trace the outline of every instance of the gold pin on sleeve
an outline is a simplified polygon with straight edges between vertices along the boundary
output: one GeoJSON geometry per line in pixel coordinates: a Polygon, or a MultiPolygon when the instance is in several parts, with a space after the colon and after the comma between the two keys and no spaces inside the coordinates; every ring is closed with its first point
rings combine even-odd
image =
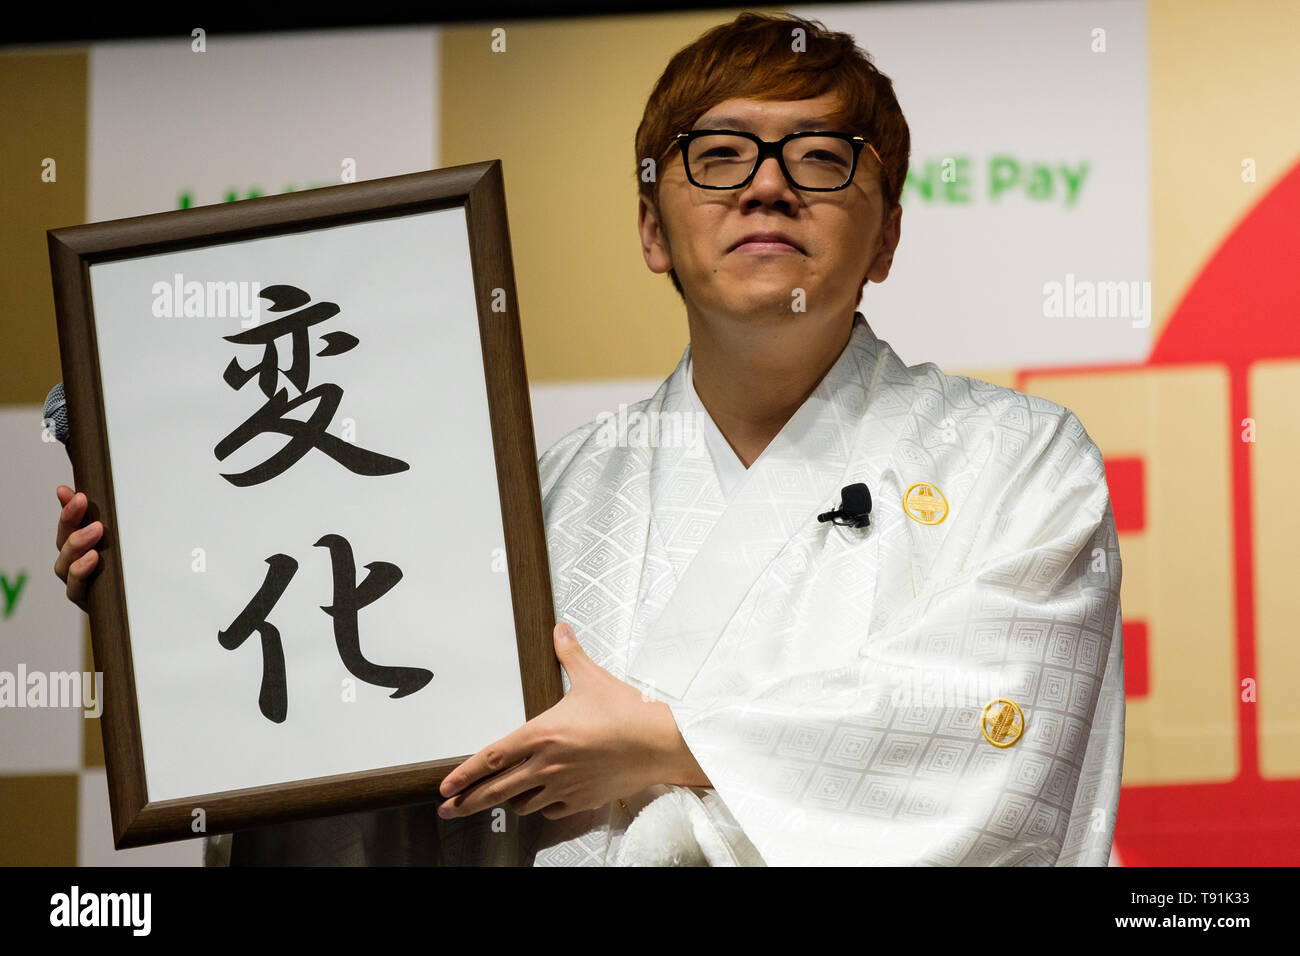
{"type": "Polygon", "coordinates": [[[1010,747],[1020,739],[1025,728],[1025,722],[1023,713],[1018,705],[1006,698],[998,698],[986,704],[981,717],[981,729],[986,740],[994,746],[1002,748],[1010,747]]]}

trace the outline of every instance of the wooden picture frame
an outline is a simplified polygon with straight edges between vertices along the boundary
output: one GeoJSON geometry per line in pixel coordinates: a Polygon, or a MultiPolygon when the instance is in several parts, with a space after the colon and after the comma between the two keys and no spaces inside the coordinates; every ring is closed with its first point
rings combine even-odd
{"type": "MultiPolygon", "coordinates": [[[[561,700],[562,686],[552,644],[553,602],[500,161],[496,160],[309,191],[51,230],[48,238],[76,485],[93,506],[84,523],[104,520],[98,568],[88,596],[95,663],[106,681],[102,726],[115,844],[119,849],[306,818],[436,800],[438,784],[464,759],[561,700]],[[337,528],[304,503],[325,503],[360,536],[387,534],[409,515],[450,528],[484,549],[443,556],[429,541],[417,561],[445,562],[431,591],[408,583],[401,626],[366,629],[393,589],[382,593],[360,567],[385,556],[354,544],[356,579],[349,581],[363,662],[369,642],[425,640],[455,661],[426,684],[460,705],[418,693],[353,683],[353,700],[328,701],[317,680],[307,694],[301,656],[308,640],[344,660],[346,609],[303,578],[291,621],[313,621],[310,638],[277,622],[290,597],[284,587],[268,607],[266,595],[291,577],[266,570],[271,558],[223,531],[241,526],[219,481],[194,480],[186,490],[198,507],[164,506],[180,476],[227,471],[219,461],[197,462],[219,416],[208,410],[268,384],[245,366],[250,345],[222,345],[232,357],[226,380],[206,359],[208,337],[228,343],[240,330],[219,317],[158,316],[159,286],[150,315],[135,298],[134,278],[153,272],[163,282],[177,264],[253,260],[279,261],[272,311],[285,312],[302,304],[287,288],[338,305],[338,315],[367,323],[359,335],[305,330],[313,371],[343,352],[373,346],[358,376],[380,382],[384,363],[442,363],[422,376],[387,376],[417,398],[463,374],[472,381],[435,400],[439,408],[392,408],[355,389],[342,401],[360,401],[370,412],[365,459],[387,458],[386,441],[478,471],[478,481],[448,469],[394,471],[358,477],[321,450],[325,436],[276,476],[268,463],[245,472],[230,494],[247,494],[264,516],[241,533],[262,536],[283,520],[316,521],[323,534],[337,528]],[[442,501],[428,486],[432,474],[449,489],[483,488],[493,467],[504,550],[493,546],[494,510],[469,494],[442,501]],[[384,481],[407,482],[407,512],[364,510],[384,481]],[[285,491],[294,507],[272,511],[272,489],[299,468],[313,468],[311,480],[285,491]],[[391,754],[433,749],[428,733],[464,751],[411,762],[392,762],[391,754]],[[185,554],[170,535],[193,519],[210,544],[185,554]],[[260,591],[233,587],[207,567],[209,557],[228,574],[267,576],[260,591]],[[456,635],[439,635],[439,615],[471,603],[456,635]],[[483,395],[472,384],[481,365],[491,442],[472,416],[483,395]],[[456,209],[463,209],[471,277],[454,242],[456,209]],[[287,726],[314,706],[334,732],[287,726]],[[262,642],[261,694],[250,701],[247,671],[256,671],[258,636],[262,642]],[[320,289],[299,288],[285,262],[315,273],[320,289]],[[246,612],[241,645],[226,648],[217,635],[237,636],[236,618],[246,612]],[[337,764],[348,770],[300,778],[292,774],[337,764]],[[278,685],[272,648],[278,640],[285,661],[278,685]],[[448,716],[424,724],[434,698],[448,716]],[[469,354],[475,315],[481,362],[469,354]],[[360,301],[362,288],[385,290],[378,300],[360,301]],[[369,768],[363,761],[379,750],[388,763],[369,768]],[[512,652],[518,665],[517,683],[503,663],[512,652]],[[419,242],[376,241],[390,232],[419,242]],[[191,561],[190,578],[171,561],[191,561]],[[286,779],[243,785],[278,773],[286,779]],[[490,579],[477,566],[495,561],[490,579]]],[[[339,540],[295,537],[281,548],[295,559],[331,560],[339,540]]],[[[263,353],[277,399],[286,374],[283,331],[263,353]]],[[[328,684],[340,671],[313,652],[308,670],[328,684]]],[[[280,415],[281,435],[308,430],[280,415]]],[[[402,662],[372,650],[384,669],[402,662]]],[[[406,539],[393,532],[383,540],[404,549],[406,539]]]]}

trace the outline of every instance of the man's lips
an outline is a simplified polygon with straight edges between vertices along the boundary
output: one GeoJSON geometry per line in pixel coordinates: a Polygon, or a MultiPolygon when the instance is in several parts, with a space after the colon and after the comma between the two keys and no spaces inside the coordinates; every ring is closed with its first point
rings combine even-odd
{"type": "Polygon", "coordinates": [[[791,238],[781,233],[756,233],[745,236],[728,251],[765,252],[797,252],[801,253],[805,251],[791,238]]]}

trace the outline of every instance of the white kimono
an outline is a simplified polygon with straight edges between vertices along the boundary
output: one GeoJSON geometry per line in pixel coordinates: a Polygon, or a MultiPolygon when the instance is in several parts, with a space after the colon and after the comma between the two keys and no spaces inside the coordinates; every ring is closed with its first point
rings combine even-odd
{"type": "MultiPolygon", "coordinates": [[[[1053,403],[925,365],[907,367],[856,313],[850,342],[816,389],[749,469],[743,470],[689,386],[690,348],[654,396],[629,408],[658,422],[623,432],[607,415],[572,432],[545,453],[539,463],[555,608],[596,664],[669,705],[688,746],[713,787],[661,785],[561,820],[510,817],[535,865],[1106,865],[1119,797],[1124,725],[1119,553],[1100,453],[1074,414],[1053,403]],[[839,504],[844,485],[866,483],[873,499],[869,528],[858,529],[816,520],[839,504]]],[[[488,831],[490,813],[438,823],[442,864],[505,862],[521,848],[488,831]]],[[[403,809],[409,822],[362,853],[356,837],[346,860],[375,861],[399,853],[433,810],[403,809]]],[[[295,826],[305,854],[335,831],[308,820],[295,826]]],[[[280,859],[287,851],[266,842],[261,860],[280,859]]]]}
{"type": "Polygon", "coordinates": [[[1119,554],[1101,455],[1074,414],[1051,402],[923,365],[908,368],[856,313],[850,342],[814,392],[748,470],[728,501],[719,483],[717,440],[683,442],[673,414],[699,407],[687,382],[690,348],[654,396],[629,408],[658,418],[658,445],[632,427],[618,446],[618,422],[601,418],[570,433],[541,457],[540,469],[557,619],[568,621],[594,663],[669,704],[682,735],[713,787],[657,786],[594,811],[543,824],[536,865],[641,863],[917,865],[1106,865],[1120,792],[1124,720],[1119,554]],[[841,487],[865,482],[874,500],[868,529],[820,523],[816,516],[839,505],[841,487]]]}

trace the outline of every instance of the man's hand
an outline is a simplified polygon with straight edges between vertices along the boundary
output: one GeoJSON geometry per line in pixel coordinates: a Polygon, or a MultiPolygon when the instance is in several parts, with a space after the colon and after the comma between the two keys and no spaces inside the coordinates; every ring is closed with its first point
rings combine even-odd
{"type": "Polygon", "coordinates": [[[570,681],[570,691],[558,704],[462,763],[442,783],[439,793],[449,797],[437,811],[444,819],[472,814],[508,801],[517,814],[537,812],[552,820],[602,806],[656,784],[711,785],[684,742],[667,703],[646,699],[639,690],[609,674],[588,657],[566,623],[558,623],[553,636],[557,656],[570,681]]]}
{"type": "Polygon", "coordinates": [[[88,585],[98,566],[98,553],[92,546],[102,538],[103,524],[98,520],[83,528],[79,528],[88,508],[88,500],[85,494],[77,493],[67,486],[59,485],[56,492],[63,506],[57,526],[56,543],[59,553],[53,568],[55,573],[66,585],[66,596],[81,609],[88,612],[86,597],[88,585]]]}

